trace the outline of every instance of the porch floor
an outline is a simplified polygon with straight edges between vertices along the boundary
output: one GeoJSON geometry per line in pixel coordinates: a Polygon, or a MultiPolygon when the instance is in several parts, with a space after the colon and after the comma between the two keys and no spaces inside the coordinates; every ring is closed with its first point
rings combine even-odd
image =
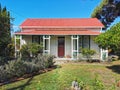
{"type": "Polygon", "coordinates": [[[71,58],[54,58],[54,60],[58,60],[60,61],[63,60],[61,61],[68,60],[74,60],[71,58]]]}
{"type": "Polygon", "coordinates": [[[67,63],[75,59],[69,58],[54,58],[55,65],[56,64],[62,64],[67,63]]]}

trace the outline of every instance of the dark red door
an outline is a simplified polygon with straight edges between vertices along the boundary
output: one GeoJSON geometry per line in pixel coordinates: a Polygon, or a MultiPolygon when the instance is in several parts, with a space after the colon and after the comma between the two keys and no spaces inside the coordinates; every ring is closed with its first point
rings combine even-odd
{"type": "Polygon", "coordinates": [[[58,37],[58,57],[64,57],[64,48],[65,50],[64,46],[65,38],[63,37],[58,37]]]}

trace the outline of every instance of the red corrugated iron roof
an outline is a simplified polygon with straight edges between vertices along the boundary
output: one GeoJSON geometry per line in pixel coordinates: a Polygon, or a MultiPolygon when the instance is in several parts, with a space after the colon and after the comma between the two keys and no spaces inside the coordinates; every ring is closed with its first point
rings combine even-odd
{"type": "Polygon", "coordinates": [[[14,33],[17,35],[98,35],[101,33],[99,32],[91,31],[87,30],[73,31],[51,31],[47,30],[49,31],[46,30],[44,31],[25,31],[14,33]]]}
{"type": "Polygon", "coordinates": [[[50,26],[55,27],[104,27],[104,25],[96,18],[42,18],[34,19],[36,18],[32,19],[26,19],[20,26],[21,28],[26,27],[52,27],[50,26]]]}

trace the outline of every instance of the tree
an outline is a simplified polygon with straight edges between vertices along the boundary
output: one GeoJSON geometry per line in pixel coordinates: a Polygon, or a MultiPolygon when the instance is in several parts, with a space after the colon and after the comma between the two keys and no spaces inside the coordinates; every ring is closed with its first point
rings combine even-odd
{"type": "Polygon", "coordinates": [[[107,48],[108,49],[112,49],[116,54],[120,54],[120,23],[118,23],[113,26],[108,30],[106,32],[101,34],[95,38],[95,42],[99,45],[99,47],[106,49],[107,48]]]}
{"type": "Polygon", "coordinates": [[[10,28],[10,15],[9,11],[7,11],[6,7],[4,7],[2,8],[0,4],[0,56],[4,56],[3,57],[7,56],[8,53],[6,52],[8,44],[11,42],[10,28]]]}
{"type": "Polygon", "coordinates": [[[95,18],[95,17],[99,19],[103,24],[104,26],[105,24],[105,28],[109,27],[112,22],[119,16],[120,16],[120,0],[102,0],[99,6],[96,7],[91,15],[91,17],[95,18]]]}

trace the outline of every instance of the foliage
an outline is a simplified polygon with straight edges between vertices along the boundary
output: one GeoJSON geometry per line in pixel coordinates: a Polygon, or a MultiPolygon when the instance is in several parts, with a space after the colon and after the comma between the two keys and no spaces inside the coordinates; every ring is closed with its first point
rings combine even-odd
{"type": "Polygon", "coordinates": [[[20,51],[21,53],[22,58],[29,58],[30,56],[29,45],[25,45],[27,44],[23,45],[22,46],[22,47],[20,51]]]}
{"type": "Polygon", "coordinates": [[[5,71],[5,66],[0,66],[0,82],[1,82],[7,81],[8,77],[7,79],[8,75],[6,69],[5,71]]]}
{"type": "Polygon", "coordinates": [[[42,45],[35,43],[28,43],[30,44],[26,44],[22,45],[22,47],[20,51],[22,55],[23,59],[25,57],[36,57],[38,54],[42,49],[42,45]]]}
{"type": "Polygon", "coordinates": [[[2,82],[10,80],[10,79],[15,77],[19,77],[25,74],[25,70],[23,61],[19,60],[14,61],[16,60],[12,61],[9,61],[8,64],[6,64],[2,66],[0,66],[0,82],[2,82]]]}
{"type": "Polygon", "coordinates": [[[12,41],[11,43],[7,45],[7,51],[9,58],[13,58],[14,56],[15,50],[15,46],[12,41]]]}
{"type": "Polygon", "coordinates": [[[120,34],[120,23],[117,23],[117,24],[113,26],[107,31],[106,32],[101,34],[95,38],[95,42],[100,46],[98,47],[101,47],[105,49],[108,48],[108,49],[112,49],[115,53],[120,54],[120,36],[119,38],[120,34]]]}
{"type": "Polygon", "coordinates": [[[120,0],[102,0],[100,4],[96,7],[91,15],[91,17],[95,17],[99,19],[105,26],[107,28],[115,19],[116,18],[119,16],[120,16],[120,0]]]}
{"type": "Polygon", "coordinates": [[[37,72],[41,69],[38,68],[41,66],[36,65],[34,61],[33,60],[30,62],[24,62],[26,71],[26,74],[31,74],[35,72],[37,72]]]}
{"type": "Polygon", "coordinates": [[[9,61],[13,59],[14,57],[15,48],[13,42],[12,42],[8,44],[6,48],[6,53],[8,53],[4,55],[6,56],[2,56],[1,54],[0,59],[0,65],[4,65],[5,64],[9,61]]]}
{"type": "Polygon", "coordinates": [[[48,68],[52,67],[54,63],[53,60],[54,56],[49,55],[45,55],[44,57],[43,55],[43,59],[45,63],[45,67],[48,68]]]}
{"type": "Polygon", "coordinates": [[[87,48],[82,48],[82,52],[81,52],[83,56],[85,56],[89,62],[91,60],[91,56],[95,54],[96,53],[95,50],[91,50],[87,48]]]}
{"type": "Polygon", "coordinates": [[[7,61],[6,57],[4,57],[0,56],[0,65],[5,65],[3,64],[7,63],[7,61]]]}
{"type": "Polygon", "coordinates": [[[81,90],[86,90],[86,87],[85,82],[81,81],[79,83],[81,90]]]}
{"type": "Polygon", "coordinates": [[[24,60],[25,61],[25,65],[26,67],[24,68],[28,69],[25,71],[28,73],[38,72],[38,71],[43,69],[52,67],[54,65],[53,58],[54,60],[54,56],[50,55],[41,55],[39,54],[38,56],[27,60],[28,61],[24,60]]]}
{"type": "Polygon", "coordinates": [[[5,68],[8,74],[9,75],[11,75],[8,77],[12,78],[15,77],[19,77],[25,74],[24,62],[19,59],[17,60],[9,61],[8,64],[5,65],[5,68]]]}
{"type": "Polygon", "coordinates": [[[51,55],[45,56],[47,55],[40,55],[40,56],[30,59],[32,60],[25,61],[27,60],[22,60],[19,58],[16,60],[10,61],[9,60],[7,64],[3,65],[0,66],[0,82],[3,82],[8,81],[17,77],[21,77],[26,74],[33,74],[39,72],[39,71],[53,66],[54,62],[53,61],[53,56],[51,55]]]}
{"type": "Polygon", "coordinates": [[[93,87],[94,85],[93,90],[105,90],[105,87],[102,81],[98,79],[98,76],[96,74],[95,81],[93,83],[93,87]]]}
{"type": "Polygon", "coordinates": [[[10,28],[11,24],[10,26],[10,20],[11,20],[9,11],[7,11],[6,7],[4,7],[2,8],[0,4],[0,56],[4,57],[9,55],[10,54],[6,52],[8,44],[11,42],[10,28]]]}

